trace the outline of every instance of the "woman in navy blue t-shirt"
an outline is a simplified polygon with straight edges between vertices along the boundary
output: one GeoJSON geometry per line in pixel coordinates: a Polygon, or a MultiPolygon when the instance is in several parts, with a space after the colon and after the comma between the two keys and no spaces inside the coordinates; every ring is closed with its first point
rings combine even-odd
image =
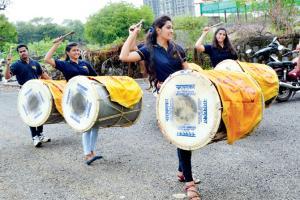
{"type": "MultiPolygon", "coordinates": [[[[49,64],[62,72],[64,76],[67,81],[75,76],[81,75],[88,76],[97,76],[95,71],[88,62],[80,59],[81,53],[77,43],[70,43],[67,45],[65,50],[66,54],[66,60],[62,60],[54,59],[52,57],[54,53],[61,43],[63,39],[61,38],[57,38],[54,44],[48,52],[45,57],[45,62],[49,64]]],[[[91,129],[83,133],[82,138],[83,148],[85,157],[85,161],[88,166],[94,161],[101,158],[101,156],[97,156],[95,152],[95,147],[98,135],[98,128],[91,128],[91,129]]]]}
{"type": "Polygon", "coordinates": [[[210,29],[209,27],[205,27],[203,30],[202,34],[196,43],[195,46],[198,52],[203,52],[208,54],[211,60],[212,66],[214,67],[219,63],[224,60],[227,59],[237,60],[238,59],[237,54],[230,41],[228,37],[227,32],[225,28],[218,28],[215,33],[213,39],[212,45],[203,45],[204,39],[210,29]]]}
{"type": "MultiPolygon", "coordinates": [[[[172,41],[173,35],[173,26],[170,17],[166,16],[162,16],[155,20],[147,35],[146,44],[139,48],[138,50],[132,51],[132,45],[135,44],[138,34],[140,30],[140,26],[131,26],[129,36],[123,46],[120,55],[120,59],[125,62],[136,62],[141,60],[145,60],[147,73],[148,73],[151,86],[153,86],[158,89],[168,76],[175,72],[188,67],[183,49],[172,41]]],[[[193,200],[199,200],[200,196],[192,176],[191,163],[191,151],[183,150],[178,148],[177,151],[179,160],[178,175],[178,180],[186,182],[187,197],[193,200]]]]}

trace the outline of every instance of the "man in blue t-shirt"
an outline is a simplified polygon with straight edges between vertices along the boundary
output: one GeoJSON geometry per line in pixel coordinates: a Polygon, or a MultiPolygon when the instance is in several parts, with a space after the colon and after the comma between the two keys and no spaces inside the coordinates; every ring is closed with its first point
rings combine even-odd
{"type": "MultiPolygon", "coordinates": [[[[5,79],[9,79],[13,76],[15,75],[18,82],[21,85],[32,79],[50,79],[50,78],[47,73],[43,71],[40,65],[37,61],[33,60],[29,57],[28,47],[26,45],[22,44],[18,45],[16,49],[19,55],[20,59],[11,65],[11,61],[12,59],[11,55],[8,56],[7,61],[5,76],[5,79]]],[[[40,127],[30,127],[30,129],[32,136],[33,143],[35,147],[38,147],[42,145],[42,143],[50,142],[52,140],[42,134],[43,130],[43,126],[38,126],[40,127]]]]}

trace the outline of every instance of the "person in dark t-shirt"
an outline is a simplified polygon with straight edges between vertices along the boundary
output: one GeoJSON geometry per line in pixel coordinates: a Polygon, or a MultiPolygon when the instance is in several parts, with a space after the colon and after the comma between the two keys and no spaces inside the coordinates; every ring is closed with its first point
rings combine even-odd
{"type": "Polygon", "coordinates": [[[202,34],[198,40],[195,45],[196,50],[199,52],[203,52],[209,55],[213,67],[214,67],[219,63],[224,60],[229,59],[236,60],[238,59],[237,54],[230,41],[228,37],[227,32],[225,28],[218,28],[215,33],[213,39],[213,41],[211,45],[203,45],[203,42],[205,37],[209,31],[210,29],[209,27],[205,27],[203,30],[202,34]]]}
{"type": "MultiPolygon", "coordinates": [[[[7,65],[5,73],[5,79],[9,79],[13,76],[15,75],[18,82],[21,85],[25,84],[28,81],[32,79],[50,79],[50,78],[47,73],[43,71],[39,63],[29,57],[28,47],[23,44],[19,44],[16,49],[19,55],[20,59],[11,65],[12,57],[10,54],[7,58],[7,65]]],[[[38,127],[30,127],[33,143],[35,147],[39,147],[44,143],[49,142],[52,140],[44,135],[43,134],[43,127],[42,125],[38,127]]]]}

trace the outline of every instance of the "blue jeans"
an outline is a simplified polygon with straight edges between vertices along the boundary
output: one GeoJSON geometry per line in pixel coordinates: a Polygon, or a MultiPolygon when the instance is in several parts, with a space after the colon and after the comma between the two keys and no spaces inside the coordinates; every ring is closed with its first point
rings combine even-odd
{"type": "Polygon", "coordinates": [[[95,150],[96,143],[98,135],[98,129],[96,128],[92,128],[86,132],[85,131],[82,135],[82,141],[84,153],[84,155],[88,155],[89,154],[93,151],[95,150]]]}
{"type": "Polygon", "coordinates": [[[190,182],[193,181],[192,173],[191,160],[192,152],[187,150],[184,150],[177,148],[177,152],[179,160],[179,164],[178,171],[183,172],[184,177],[186,182],[190,182]]]}
{"type": "Polygon", "coordinates": [[[30,127],[30,131],[31,131],[32,138],[36,136],[41,136],[41,134],[43,131],[43,125],[42,125],[38,127],[30,127]]]}

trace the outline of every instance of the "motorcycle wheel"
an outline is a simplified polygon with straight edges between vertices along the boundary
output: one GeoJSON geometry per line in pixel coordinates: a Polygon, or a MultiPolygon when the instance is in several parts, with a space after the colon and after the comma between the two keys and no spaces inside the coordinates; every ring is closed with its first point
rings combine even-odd
{"type": "Polygon", "coordinates": [[[292,96],[293,92],[290,88],[283,87],[279,87],[279,93],[276,99],[276,101],[280,102],[284,102],[290,100],[288,99],[292,96]]]}

